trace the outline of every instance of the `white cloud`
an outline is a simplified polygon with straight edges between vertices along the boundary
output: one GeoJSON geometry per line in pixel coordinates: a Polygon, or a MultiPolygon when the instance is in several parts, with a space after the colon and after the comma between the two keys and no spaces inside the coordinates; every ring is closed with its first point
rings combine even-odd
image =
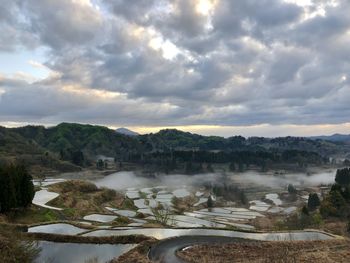
{"type": "Polygon", "coordinates": [[[6,1],[0,0],[0,32],[7,39],[0,39],[0,50],[9,54],[23,50],[46,49],[44,59],[33,56],[29,62],[33,71],[48,71],[44,76],[39,78],[21,69],[0,78],[1,102],[0,120],[18,122],[30,120],[51,123],[67,120],[97,123],[109,125],[116,124],[154,126],[177,126],[200,125],[227,132],[231,128],[216,127],[235,127],[236,131],[244,132],[241,127],[253,132],[285,134],[288,130],[298,133],[300,128],[308,130],[305,124],[316,125],[310,131],[328,130],[324,124],[341,125],[347,123],[350,112],[348,105],[350,90],[349,71],[350,45],[350,5],[349,1],[323,0],[318,1],[298,0],[186,0],[132,1],[68,0],[56,1],[50,0],[6,1]]]}

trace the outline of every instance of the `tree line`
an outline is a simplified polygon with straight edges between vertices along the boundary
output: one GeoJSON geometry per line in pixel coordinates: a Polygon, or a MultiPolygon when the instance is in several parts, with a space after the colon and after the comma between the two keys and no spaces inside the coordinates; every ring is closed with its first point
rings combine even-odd
{"type": "Polygon", "coordinates": [[[263,150],[255,151],[207,151],[192,151],[160,151],[145,153],[130,153],[121,161],[126,161],[148,165],[152,165],[160,169],[163,167],[165,171],[172,171],[178,169],[182,169],[190,173],[201,172],[204,170],[202,164],[209,164],[209,168],[211,168],[211,164],[228,164],[231,171],[242,171],[246,169],[251,165],[259,167],[263,170],[267,170],[275,164],[296,164],[302,167],[306,166],[309,164],[323,164],[329,161],[316,153],[312,152],[293,150],[286,150],[281,152],[277,151],[267,151],[263,150]]]}
{"type": "Polygon", "coordinates": [[[20,165],[0,165],[0,184],[1,188],[0,195],[0,213],[7,212],[14,208],[23,208],[27,207],[31,204],[34,197],[35,192],[34,187],[32,180],[32,176],[28,172],[24,166],[20,165]]]}

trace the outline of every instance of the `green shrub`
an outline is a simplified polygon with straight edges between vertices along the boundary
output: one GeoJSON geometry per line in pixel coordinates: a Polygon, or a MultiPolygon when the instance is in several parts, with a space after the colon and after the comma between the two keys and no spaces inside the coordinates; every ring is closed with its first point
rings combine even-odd
{"type": "Polygon", "coordinates": [[[102,196],[103,202],[107,202],[113,200],[116,196],[116,191],[111,189],[103,188],[102,189],[102,196]]]}
{"type": "Polygon", "coordinates": [[[123,202],[122,207],[125,209],[133,209],[135,208],[134,204],[132,200],[128,198],[125,198],[123,202]]]}

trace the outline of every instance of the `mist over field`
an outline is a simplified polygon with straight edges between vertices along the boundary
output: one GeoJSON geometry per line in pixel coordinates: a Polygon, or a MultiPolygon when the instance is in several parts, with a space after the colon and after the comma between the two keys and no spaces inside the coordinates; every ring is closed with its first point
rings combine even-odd
{"type": "Polygon", "coordinates": [[[334,183],[335,172],[334,168],[329,170],[321,170],[315,174],[309,175],[305,173],[289,173],[281,175],[275,175],[250,171],[242,173],[213,173],[190,175],[177,174],[169,175],[160,174],[154,178],[148,178],[136,175],[136,172],[118,172],[95,181],[96,186],[111,188],[117,190],[125,190],[128,188],[137,188],[157,186],[165,186],[169,188],[184,187],[198,187],[207,184],[214,184],[223,183],[234,184],[238,183],[244,185],[261,186],[273,188],[286,188],[288,184],[292,184],[296,186],[310,187],[322,185],[328,185],[334,183]]]}
{"type": "Polygon", "coordinates": [[[202,185],[204,183],[208,183],[215,182],[222,177],[222,174],[216,173],[203,174],[191,175],[184,175],[180,174],[168,175],[161,174],[155,178],[148,178],[140,176],[137,176],[135,172],[119,172],[105,177],[94,182],[97,186],[101,187],[105,187],[117,190],[124,190],[128,188],[137,188],[157,186],[165,186],[169,188],[173,188],[185,186],[189,187],[194,186],[202,185]]]}
{"type": "Polygon", "coordinates": [[[253,172],[251,171],[240,174],[236,174],[230,178],[234,181],[239,181],[239,182],[274,188],[285,188],[288,184],[292,184],[296,186],[311,187],[322,185],[328,185],[334,183],[336,169],[331,169],[329,170],[321,170],[314,174],[309,175],[305,173],[288,173],[281,175],[276,175],[261,173],[253,172]]]}

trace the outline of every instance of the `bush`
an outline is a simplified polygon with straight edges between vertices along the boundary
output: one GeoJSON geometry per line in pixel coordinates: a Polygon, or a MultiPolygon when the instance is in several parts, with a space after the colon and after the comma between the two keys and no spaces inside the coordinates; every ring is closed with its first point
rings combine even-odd
{"type": "Polygon", "coordinates": [[[103,188],[102,191],[102,196],[101,194],[103,202],[107,202],[113,200],[116,196],[116,191],[111,189],[103,188]]]}
{"type": "Polygon", "coordinates": [[[320,208],[320,212],[323,217],[325,218],[331,216],[337,216],[337,210],[328,199],[326,200],[325,198],[321,204],[320,208]]]}
{"type": "Polygon", "coordinates": [[[83,181],[80,181],[78,185],[78,190],[83,193],[89,193],[98,191],[98,189],[96,185],[95,184],[83,181]]]}
{"type": "Polygon", "coordinates": [[[84,181],[76,180],[69,180],[71,181],[66,181],[53,186],[54,187],[59,187],[59,191],[63,193],[72,192],[76,192],[74,191],[85,193],[89,193],[93,192],[98,191],[98,189],[96,185],[92,183],[84,181]]]}
{"type": "Polygon", "coordinates": [[[173,216],[171,215],[171,211],[169,207],[164,208],[160,207],[156,207],[158,208],[151,208],[151,210],[155,218],[155,220],[156,222],[161,224],[165,226],[168,225],[172,225],[173,223],[173,216]]]}
{"type": "Polygon", "coordinates": [[[130,199],[129,198],[125,198],[123,202],[122,207],[125,209],[134,209],[135,205],[134,207],[134,202],[130,199]]]}

